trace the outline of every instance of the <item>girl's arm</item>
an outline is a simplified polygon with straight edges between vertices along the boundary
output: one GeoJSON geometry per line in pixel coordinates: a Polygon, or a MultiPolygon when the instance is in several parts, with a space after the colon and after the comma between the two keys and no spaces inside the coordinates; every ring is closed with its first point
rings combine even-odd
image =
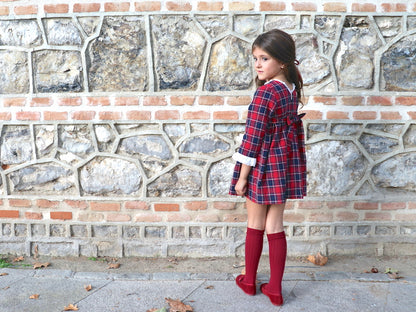
{"type": "Polygon", "coordinates": [[[241,167],[239,178],[235,186],[235,190],[238,196],[244,196],[247,190],[247,179],[248,175],[250,172],[252,167],[244,164],[242,164],[241,167]]]}

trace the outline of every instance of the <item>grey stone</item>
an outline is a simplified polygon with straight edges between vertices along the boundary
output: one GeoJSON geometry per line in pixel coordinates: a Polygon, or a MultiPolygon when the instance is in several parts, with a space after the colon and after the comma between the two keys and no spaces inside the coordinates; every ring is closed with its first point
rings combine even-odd
{"type": "Polygon", "coordinates": [[[106,238],[110,239],[112,238],[116,238],[118,235],[118,231],[116,226],[108,225],[92,225],[92,235],[93,237],[106,238]]]}
{"type": "Polygon", "coordinates": [[[31,143],[32,139],[30,130],[28,126],[5,126],[3,129],[1,138],[0,143],[1,144],[0,151],[0,162],[3,164],[9,165],[25,163],[33,158],[33,151],[31,143]]]}
{"type": "Polygon", "coordinates": [[[166,227],[162,226],[146,226],[145,229],[145,237],[148,238],[166,238],[167,231],[166,227]]]}
{"type": "Polygon", "coordinates": [[[140,171],[133,162],[122,159],[110,157],[96,157],[80,169],[80,183],[83,191],[88,194],[134,194],[138,192],[140,188],[142,176],[140,171]]]}
{"type": "Polygon", "coordinates": [[[331,242],[327,244],[328,254],[333,255],[352,255],[357,256],[359,255],[374,256],[376,251],[377,245],[376,243],[372,243],[368,242],[367,243],[351,242],[331,242]]]}
{"type": "Polygon", "coordinates": [[[206,44],[205,38],[200,33],[193,20],[186,16],[180,15],[163,15],[161,16],[155,15],[151,17],[153,45],[153,49],[155,56],[155,68],[158,78],[158,85],[160,90],[172,89],[195,90],[201,75],[201,70],[204,51],[206,44]],[[176,51],[174,54],[170,51],[176,51]]]}
{"type": "Polygon", "coordinates": [[[219,196],[228,194],[229,188],[231,182],[233,170],[234,168],[235,162],[229,159],[225,159],[216,163],[212,165],[208,172],[208,190],[210,196],[219,196]]]}
{"type": "Polygon", "coordinates": [[[265,31],[268,31],[274,29],[288,30],[295,29],[297,24],[296,21],[296,16],[294,15],[288,15],[284,14],[286,15],[266,15],[264,26],[265,31]]]}
{"type": "Polygon", "coordinates": [[[375,234],[378,235],[395,235],[396,233],[396,227],[390,226],[377,225],[376,227],[375,225],[375,234]]]}
{"type": "Polygon", "coordinates": [[[28,53],[21,51],[12,51],[0,50],[0,94],[5,94],[14,93],[18,94],[27,93],[30,91],[29,74],[28,53]]]}
{"type": "Polygon", "coordinates": [[[398,124],[394,123],[396,124],[368,124],[366,128],[373,130],[381,131],[381,132],[393,134],[398,136],[399,135],[400,135],[403,129],[404,125],[402,124],[398,124]]]}
{"type": "Polygon", "coordinates": [[[141,135],[139,136],[129,137],[122,140],[121,139],[120,150],[129,155],[142,154],[140,155],[148,156],[159,159],[164,161],[172,159],[172,154],[170,150],[168,145],[162,136],[158,135],[141,135]]]}
{"type": "Polygon", "coordinates": [[[27,225],[25,224],[15,224],[14,229],[14,233],[16,237],[26,237],[27,235],[28,230],[27,229],[27,225]]]}
{"type": "Polygon", "coordinates": [[[201,227],[197,226],[190,226],[189,229],[189,238],[193,238],[197,239],[202,237],[202,234],[201,227]]]}
{"type": "Polygon", "coordinates": [[[241,34],[249,38],[253,39],[258,36],[261,32],[261,16],[259,15],[238,15],[234,17],[234,29],[236,32],[241,34]]]}
{"type": "Polygon", "coordinates": [[[11,226],[13,226],[9,223],[3,223],[2,226],[2,236],[10,236],[12,232],[11,230],[11,226]]]}
{"type": "Polygon", "coordinates": [[[89,36],[93,35],[98,29],[100,21],[100,17],[88,16],[80,16],[79,18],[78,16],[78,21],[85,33],[89,36]]]}
{"type": "Polygon", "coordinates": [[[132,239],[136,239],[141,237],[140,231],[141,233],[141,227],[137,226],[123,226],[123,237],[125,238],[132,239]]]}
{"type": "Polygon", "coordinates": [[[359,141],[364,147],[370,155],[375,155],[375,156],[393,152],[394,151],[398,148],[398,141],[395,139],[388,138],[375,135],[367,134],[363,134],[359,139],[359,141]]]}
{"type": "Polygon", "coordinates": [[[335,135],[346,136],[351,136],[359,134],[362,129],[362,125],[356,124],[336,124],[332,126],[331,130],[331,134],[335,135]]]}
{"type": "Polygon", "coordinates": [[[87,236],[87,227],[84,225],[71,225],[70,227],[71,237],[77,237],[86,238],[87,236]]]}
{"type": "Polygon", "coordinates": [[[33,242],[31,245],[31,255],[36,254],[40,256],[47,256],[56,257],[71,256],[77,255],[74,246],[72,242],[33,242]]]}
{"type": "Polygon", "coordinates": [[[184,226],[173,226],[172,229],[172,238],[175,239],[184,239],[186,237],[185,228],[184,226]]]}
{"type": "Polygon", "coordinates": [[[45,19],[43,20],[46,30],[47,40],[50,45],[59,45],[57,46],[67,45],[82,46],[82,38],[81,33],[72,20],[73,19],[59,18],[52,18],[50,19],[45,19]]]}
{"type": "Polygon", "coordinates": [[[168,244],[167,252],[167,256],[185,257],[195,257],[199,255],[203,251],[207,257],[226,257],[231,255],[228,245],[224,242],[209,243],[205,242],[198,243],[176,244],[168,244]]]}
{"type": "Polygon", "coordinates": [[[371,226],[369,225],[358,225],[357,228],[357,234],[360,235],[366,235],[370,234],[371,230],[371,226]]]}
{"type": "Polygon", "coordinates": [[[330,227],[328,226],[310,226],[309,229],[309,235],[312,236],[330,236],[330,227]]]}
{"type": "Polygon", "coordinates": [[[321,196],[326,195],[341,195],[348,194],[355,185],[359,181],[363,178],[368,165],[366,160],[355,145],[351,142],[345,141],[326,141],[315,143],[308,146],[307,153],[307,158],[308,168],[315,168],[308,171],[308,191],[309,195],[321,196]]]}
{"type": "Polygon", "coordinates": [[[131,16],[105,16],[99,37],[95,39],[89,44],[87,53],[88,61],[89,86],[91,91],[145,91],[148,86],[147,47],[145,36],[144,21],[143,17],[131,16]]]}
{"type": "Polygon", "coordinates": [[[402,17],[382,16],[377,16],[374,18],[382,34],[385,38],[389,39],[399,34],[402,28],[402,17]]]}
{"type": "Polygon", "coordinates": [[[50,155],[51,153],[54,149],[55,137],[55,133],[56,131],[54,126],[50,125],[44,125],[46,126],[35,127],[35,142],[37,154],[41,157],[43,156],[50,155]]]}
{"type": "Polygon", "coordinates": [[[217,42],[212,46],[205,85],[205,90],[210,91],[219,91],[242,90],[249,88],[253,80],[253,75],[252,73],[250,56],[251,49],[249,44],[233,36],[230,35],[217,42]]]}
{"type": "Polygon", "coordinates": [[[59,135],[59,146],[65,150],[78,156],[85,156],[90,154],[94,151],[94,147],[91,136],[90,128],[86,125],[69,125],[59,127],[58,131],[59,135]]]}
{"type": "Polygon", "coordinates": [[[207,32],[211,37],[218,37],[220,34],[225,33],[229,30],[231,25],[231,20],[230,22],[231,17],[227,15],[215,15],[215,17],[211,15],[196,15],[195,17],[197,20],[201,25],[207,32]]]}
{"type": "Polygon", "coordinates": [[[323,37],[331,40],[335,40],[336,39],[336,35],[342,25],[340,24],[341,17],[337,16],[316,16],[315,19],[315,30],[323,37]]]}
{"type": "Polygon", "coordinates": [[[222,234],[223,228],[221,227],[212,226],[208,226],[206,229],[206,236],[207,238],[220,239],[222,238],[222,234]]]}
{"type": "Polygon", "coordinates": [[[351,236],[353,233],[353,227],[351,226],[335,226],[335,235],[340,236],[351,236]]]}
{"type": "Polygon", "coordinates": [[[389,158],[381,163],[374,166],[371,171],[371,176],[376,186],[380,187],[386,190],[390,188],[398,190],[416,192],[416,153],[403,153],[389,158]]]}
{"type": "Polygon", "coordinates": [[[46,235],[46,226],[43,224],[31,224],[31,235],[35,237],[37,236],[41,237],[46,235]]]}
{"type": "Polygon", "coordinates": [[[50,236],[53,237],[65,237],[66,235],[66,229],[65,225],[61,224],[51,224],[50,227],[50,236]]]}
{"type": "Polygon", "coordinates": [[[213,135],[208,134],[206,135],[200,135],[191,137],[183,141],[183,143],[179,146],[179,150],[181,153],[194,154],[211,154],[228,151],[230,149],[230,145],[218,137],[213,135]]]}
{"type": "Polygon", "coordinates": [[[293,229],[293,236],[305,236],[307,232],[305,226],[294,226],[293,229]]]}
{"type": "Polygon", "coordinates": [[[22,20],[4,20],[0,21],[0,46],[16,46],[20,47],[33,48],[39,46],[43,44],[42,35],[40,28],[36,20],[22,20]]]}
{"type": "Polygon", "coordinates": [[[416,233],[416,226],[410,226],[412,225],[407,226],[405,225],[400,227],[400,234],[409,235],[415,235],[416,233]]]}

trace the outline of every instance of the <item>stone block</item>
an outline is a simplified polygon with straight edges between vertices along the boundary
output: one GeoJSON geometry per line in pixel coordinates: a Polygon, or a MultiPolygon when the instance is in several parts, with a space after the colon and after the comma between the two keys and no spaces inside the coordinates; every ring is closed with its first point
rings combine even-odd
{"type": "Polygon", "coordinates": [[[47,235],[46,234],[46,226],[43,224],[31,224],[31,235],[35,237],[39,237],[47,235]]]}
{"type": "Polygon", "coordinates": [[[122,247],[118,240],[113,240],[115,241],[100,241],[96,243],[97,249],[97,256],[119,257],[123,256],[122,255],[122,247]]]}
{"type": "Polygon", "coordinates": [[[338,236],[351,236],[353,233],[353,227],[351,226],[335,226],[335,235],[338,236]]]}
{"type": "Polygon", "coordinates": [[[74,244],[71,242],[31,242],[31,254],[34,255],[36,250],[38,255],[41,256],[61,257],[68,256],[78,256],[78,252],[75,248],[74,244]]]}
{"type": "Polygon", "coordinates": [[[97,257],[98,255],[98,250],[96,245],[94,244],[88,243],[86,244],[80,244],[79,249],[79,254],[80,256],[91,257],[97,257]]]}
{"type": "Polygon", "coordinates": [[[141,227],[139,226],[123,226],[123,238],[132,239],[137,239],[141,237],[140,231],[141,233],[141,227]]]}
{"type": "Polygon", "coordinates": [[[374,256],[376,255],[377,247],[377,243],[368,243],[340,242],[334,241],[327,244],[328,255],[355,255],[374,256]]]}
{"type": "Polygon", "coordinates": [[[163,255],[161,246],[158,244],[146,244],[128,243],[124,243],[123,248],[123,256],[128,257],[159,257],[163,255]]]}
{"type": "Polygon", "coordinates": [[[189,238],[197,238],[197,239],[202,237],[202,231],[200,226],[190,226],[189,229],[189,238]]]}
{"type": "Polygon", "coordinates": [[[185,227],[181,226],[175,226],[173,227],[172,228],[172,238],[175,239],[184,239],[186,235],[185,232],[185,227]]]}
{"type": "Polygon", "coordinates": [[[8,255],[6,254],[15,255],[25,255],[26,253],[26,245],[25,241],[16,241],[0,240],[1,251],[0,252],[1,255],[8,255]]]}
{"type": "Polygon", "coordinates": [[[416,241],[412,242],[399,242],[385,243],[383,253],[387,256],[395,256],[399,255],[404,256],[415,256],[416,254],[416,241]]]}
{"type": "Polygon", "coordinates": [[[410,226],[401,226],[400,229],[400,234],[411,235],[415,236],[416,234],[416,226],[412,226],[408,225],[410,226]]]}
{"type": "Polygon", "coordinates": [[[293,236],[305,236],[307,232],[305,226],[293,226],[293,236]]]}
{"type": "Polygon", "coordinates": [[[235,254],[231,251],[227,243],[207,243],[207,241],[202,241],[198,244],[192,243],[184,243],[172,244],[168,245],[167,250],[167,256],[184,257],[196,257],[194,258],[203,257],[227,257],[235,254]]]}
{"type": "Polygon", "coordinates": [[[66,226],[62,224],[51,224],[50,227],[50,236],[53,237],[65,237],[66,235],[66,226]]]}
{"type": "Polygon", "coordinates": [[[221,227],[216,227],[208,226],[206,229],[206,237],[208,238],[221,239],[222,237],[223,228],[221,227]]]}
{"type": "Polygon", "coordinates": [[[15,236],[18,237],[26,237],[27,235],[27,225],[25,224],[15,224],[14,228],[15,236]]]}
{"type": "Polygon", "coordinates": [[[328,226],[310,226],[309,231],[309,235],[312,236],[330,236],[330,227],[328,226]]]}
{"type": "Polygon", "coordinates": [[[13,226],[9,223],[3,223],[2,226],[2,236],[10,236],[12,231],[11,230],[11,226],[13,226]]]}
{"type": "Polygon", "coordinates": [[[86,238],[88,234],[87,229],[88,228],[84,225],[71,225],[70,228],[70,233],[71,237],[81,237],[86,238]]]}
{"type": "Polygon", "coordinates": [[[371,230],[371,225],[358,225],[357,228],[357,235],[366,235],[370,234],[371,230]]]}
{"type": "Polygon", "coordinates": [[[230,240],[234,242],[240,241],[244,241],[246,236],[245,227],[228,227],[227,230],[227,234],[226,236],[227,240],[230,240]]]}
{"type": "Polygon", "coordinates": [[[375,226],[375,234],[378,235],[395,235],[397,231],[396,232],[397,228],[394,226],[387,226],[381,225],[383,226],[375,226]]]}
{"type": "Polygon", "coordinates": [[[118,236],[118,230],[116,226],[104,225],[93,225],[92,228],[92,235],[93,237],[102,238],[117,238],[118,236]]]}

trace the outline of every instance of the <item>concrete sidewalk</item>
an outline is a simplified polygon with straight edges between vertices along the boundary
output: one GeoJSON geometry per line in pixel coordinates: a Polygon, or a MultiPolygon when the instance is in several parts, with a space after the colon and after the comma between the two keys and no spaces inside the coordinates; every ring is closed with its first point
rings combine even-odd
{"type": "MultiPolygon", "coordinates": [[[[76,305],[81,312],[100,311],[145,312],[154,308],[168,308],[165,298],[178,299],[191,306],[195,312],[231,312],[242,311],[247,312],[270,311],[343,311],[412,312],[416,311],[416,276],[408,276],[403,279],[393,280],[383,273],[374,274],[341,272],[299,273],[285,273],[283,284],[283,293],[285,304],[281,307],[273,306],[267,297],[258,291],[256,296],[245,295],[234,283],[235,274],[221,273],[206,273],[202,274],[190,273],[133,273],[75,272],[70,270],[42,269],[0,269],[0,273],[8,273],[0,276],[0,311],[15,312],[31,311],[42,312],[62,311],[70,304],[76,305]],[[92,285],[92,291],[85,291],[84,285],[92,285]],[[39,294],[39,299],[28,299],[32,294],[39,294]]],[[[259,274],[258,279],[263,282],[268,278],[259,274]]]]}

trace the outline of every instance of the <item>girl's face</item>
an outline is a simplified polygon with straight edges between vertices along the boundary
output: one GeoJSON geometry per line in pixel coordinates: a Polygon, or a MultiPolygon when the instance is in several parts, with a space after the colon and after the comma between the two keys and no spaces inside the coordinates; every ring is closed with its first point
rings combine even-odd
{"type": "Polygon", "coordinates": [[[270,80],[277,79],[282,81],[286,80],[283,70],[284,64],[273,58],[269,54],[263,50],[257,47],[253,49],[254,66],[260,80],[268,81],[270,80]]]}

